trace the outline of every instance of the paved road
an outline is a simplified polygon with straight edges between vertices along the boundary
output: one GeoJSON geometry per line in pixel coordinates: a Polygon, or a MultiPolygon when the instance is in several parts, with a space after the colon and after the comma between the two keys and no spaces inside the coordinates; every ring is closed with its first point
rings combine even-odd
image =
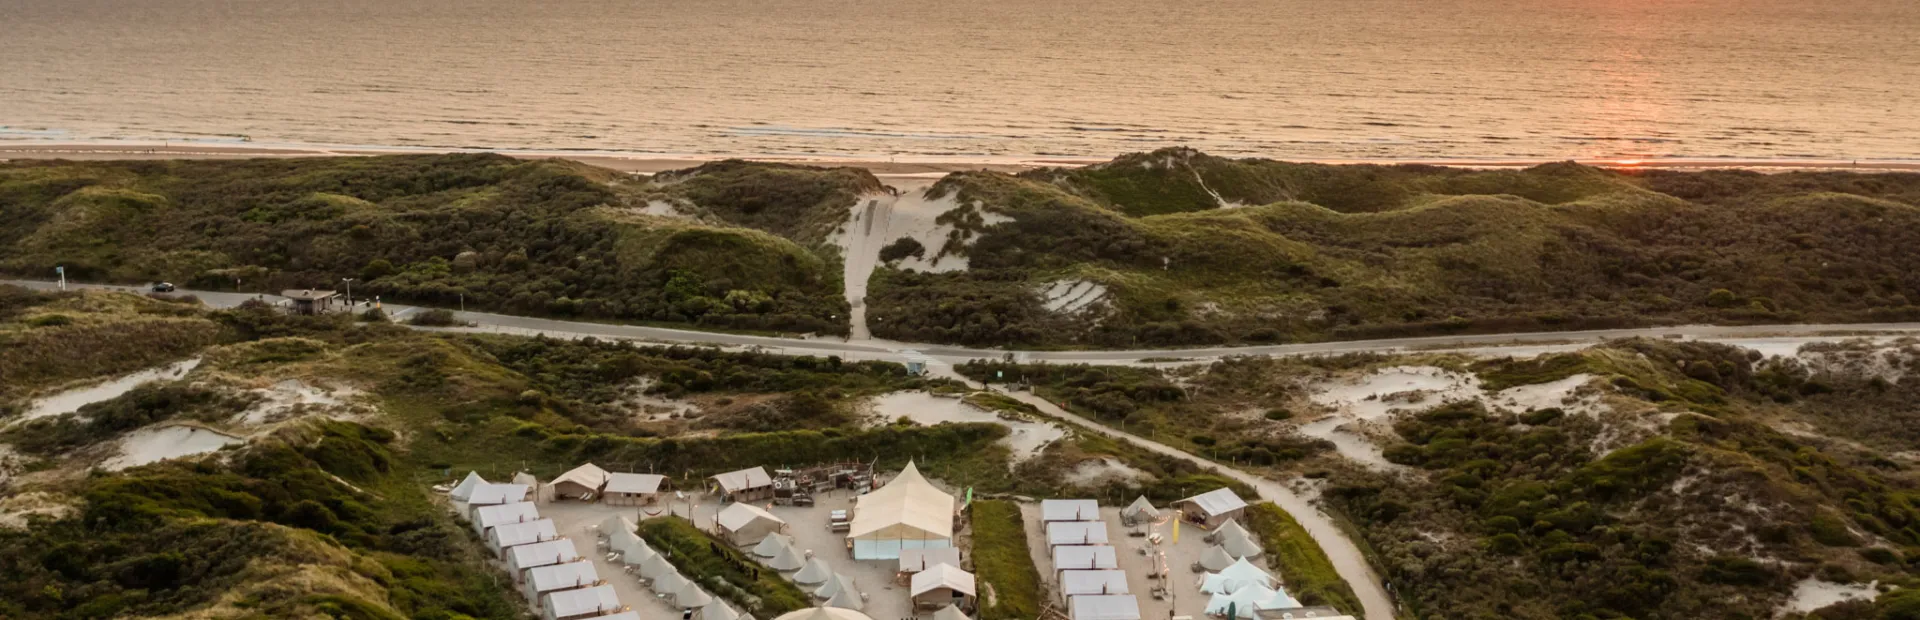
{"type": "MultiPolygon", "coordinates": [[[[1469,349],[1490,354],[1507,350],[1530,353],[1621,337],[1680,337],[1715,341],[1750,340],[1781,336],[1807,337],[1838,333],[1910,334],[1920,331],[1920,323],[1733,326],[1698,326],[1408,338],[1262,346],[1096,351],[1012,351],[1016,359],[1033,362],[1126,364],[1156,358],[1201,360],[1236,355],[1297,355],[1403,351],[1410,349],[1469,349]]],[[[589,337],[760,348],[787,354],[836,355],[854,359],[901,359],[905,351],[918,351],[940,366],[982,358],[999,358],[1010,351],[871,340],[816,339],[760,336],[653,327],[558,320],[477,312],[457,312],[455,317],[472,325],[443,331],[506,333],[570,338],[589,337]]],[[[1119,438],[1154,451],[1215,468],[1256,488],[1264,496],[1292,514],[1331,557],[1339,573],[1360,597],[1368,620],[1391,620],[1394,606],[1353,541],[1307,500],[1277,482],[1226,467],[1180,450],[1088,421],[1029,393],[1010,393],[1014,397],[1091,430],[1119,438]]],[[[180,290],[216,307],[231,307],[253,298],[277,303],[281,298],[271,295],[180,290]]],[[[400,319],[420,309],[412,306],[384,304],[388,314],[400,319]]],[[[56,288],[50,282],[12,280],[4,282],[42,290],[56,288]]],[[[74,288],[97,288],[142,291],[139,287],[68,284],[74,288]]]]}

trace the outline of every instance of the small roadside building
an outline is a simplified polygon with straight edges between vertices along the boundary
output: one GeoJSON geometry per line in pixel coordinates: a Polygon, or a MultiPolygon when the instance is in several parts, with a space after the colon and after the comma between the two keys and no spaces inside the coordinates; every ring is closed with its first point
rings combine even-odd
{"type": "Polygon", "coordinates": [[[908,574],[921,572],[939,564],[949,564],[957,567],[961,565],[960,549],[952,547],[928,549],[903,549],[900,553],[898,572],[908,574]]]}
{"type": "Polygon", "coordinates": [[[965,608],[971,608],[976,595],[975,576],[955,565],[942,563],[914,574],[910,580],[910,595],[916,609],[936,609],[950,605],[955,605],[965,608]]]}
{"type": "Polygon", "coordinates": [[[1064,521],[1096,521],[1101,519],[1097,501],[1090,499],[1049,499],[1041,501],[1042,522],[1064,521]]]}
{"type": "Polygon", "coordinates": [[[516,583],[523,583],[529,569],[579,560],[581,557],[571,539],[560,538],[553,540],[516,546],[508,549],[507,556],[507,570],[514,578],[516,583]]]}
{"type": "Polygon", "coordinates": [[[550,484],[555,499],[570,499],[590,501],[598,497],[608,478],[608,472],[591,463],[586,463],[557,477],[550,484]]]}
{"type": "Polygon", "coordinates": [[[1183,511],[1187,521],[1201,524],[1209,528],[1218,526],[1229,519],[1243,518],[1247,504],[1230,489],[1224,487],[1181,500],[1175,504],[1183,511]]]}
{"type": "Polygon", "coordinates": [[[615,473],[608,473],[607,481],[602,491],[602,502],[613,505],[651,505],[656,503],[665,486],[666,476],[654,474],[615,473]]]}
{"type": "Polygon", "coordinates": [[[504,560],[506,549],[519,545],[551,540],[558,538],[556,526],[553,520],[542,518],[537,520],[503,524],[493,527],[487,537],[487,547],[504,560]]]}
{"type": "Polygon", "coordinates": [[[1070,610],[1070,620],[1142,620],[1137,598],[1129,593],[1124,595],[1083,595],[1071,597],[1069,606],[1070,610]]]}
{"type": "Polygon", "coordinates": [[[1060,572],[1060,588],[1063,599],[1070,600],[1072,596],[1089,595],[1131,594],[1124,570],[1068,570],[1060,572]]]}
{"type": "Polygon", "coordinates": [[[1107,545],[1064,545],[1054,547],[1051,553],[1055,571],[1080,570],[1112,570],[1119,569],[1115,547],[1107,545]]]}
{"type": "Polygon", "coordinates": [[[1099,545],[1110,544],[1106,521],[1053,521],[1046,523],[1046,530],[1049,546],[1068,545],[1099,545]]]}
{"type": "Polygon", "coordinates": [[[530,602],[539,602],[544,595],[552,592],[597,586],[601,581],[593,562],[583,560],[537,567],[528,570],[524,591],[530,602]]]}
{"type": "Polygon", "coordinates": [[[515,502],[515,503],[475,506],[471,523],[475,532],[485,538],[489,536],[491,530],[502,525],[540,520],[537,508],[530,502],[515,502]]]}
{"type": "MultiPolygon", "coordinates": [[[[287,299],[289,312],[298,315],[311,315],[326,314],[335,310],[338,295],[336,291],[328,290],[302,289],[282,290],[281,296],[287,299]]],[[[344,310],[344,304],[339,305],[344,310]]]]}
{"type": "Polygon", "coordinates": [[[716,475],[710,478],[719,492],[723,494],[725,501],[748,502],[771,498],[774,492],[773,480],[764,467],[755,467],[716,475]]]}
{"type": "Polygon", "coordinates": [[[741,502],[736,502],[721,510],[716,517],[717,530],[722,537],[737,546],[744,546],[763,540],[770,534],[782,532],[786,526],[786,522],[764,509],[752,504],[741,502]]]}
{"type": "Polygon", "coordinates": [[[542,615],[545,620],[570,620],[588,618],[624,611],[612,585],[602,585],[590,588],[551,592],[543,598],[541,606],[542,615]]]}
{"type": "Polygon", "coordinates": [[[853,516],[847,537],[855,560],[898,559],[902,550],[952,547],[955,498],[934,486],[921,475],[910,461],[899,475],[880,488],[857,498],[853,516]]]}

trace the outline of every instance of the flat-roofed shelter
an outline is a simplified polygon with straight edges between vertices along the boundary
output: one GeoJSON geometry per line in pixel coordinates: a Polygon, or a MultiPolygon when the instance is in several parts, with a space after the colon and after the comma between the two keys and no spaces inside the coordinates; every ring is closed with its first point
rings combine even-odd
{"type": "Polygon", "coordinates": [[[1049,499],[1041,501],[1042,522],[1062,521],[1095,521],[1101,519],[1097,501],[1090,499],[1049,499]]]}
{"type": "Polygon", "coordinates": [[[757,467],[729,472],[711,477],[718,489],[729,501],[752,501],[773,497],[774,490],[772,478],[763,467],[757,467]]]}
{"type": "Polygon", "coordinates": [[[336,291],[328,290],[302,289],[291,289],[281,291],[281,296],[287,299],[292,313],[302,315],[312,315],[323,314],[334,311],[335,302],[338,295],[336,291]]]}
{"type": "Polygon", "coordinates": [[[533,568],[577,560],[581,557],[571,539],[565,538],[510,547],[507,553],[507,567],[517,583],[524,581],[526,571],[533,568]]]}
{"type": "Polygon", "coordinates": [[[1122,594],[1131,594],[1127,581],[1126,572],[1122,570],[1067,570],[1060,573],[1060,588],[1063,598],[1081,595],[1122,594]]]}
{"type": "Polygon", "coordinates": [[[497,525],[488,533],[487,546],[503,559],[506,549],[520,545],[558,538],[555,522],[551,519],[542,519],[497,525]]]}
{"type": "Polygon", "coordinates": [[[762,508],[748,503],[736,502],[721,510],[715,518],[721,536],[735,545],[744,546],[764,539],[767,535],[780,532],[786,528],[786,522],[762,508]]]}
{"type": "Polygon", "coordinates": [[[555,478],[550,484],[555,498],[574,499],[590,501],[599,495],[609,476],[608,472],[591,463],[586,463],[555,478]]]}
{"type": "Polygon", "coordinates": [[[1110,543],[1106,521],[1053,521],[1046,523],[1046,534],[1050,546],[1065,545],[1097,545],[1110,543]]]}
{"type": "Polygon", "coordinates": [[[914,574],[909,581],[910,595],[916,608],[935,609],[949,605],[958,605],[962,607],[970,607],[975,596],[975,576],[954,565],[942,563],[914,574]]]}
{"type": "Polygon", "coordinates": [[[601,581],[593,562],[587,561],[575,561],[538,567],[528,570],[524,589],[530,601],[539,601],[541,596],[550,592],[590,587],[596,585],[601,581]]]}
{"type": "Polygon", "coordinates": [[[1137,598],[1132,594],[1125,595],[1083,595],[1071,597],[1070,602],[1071,620],[1142,620],[1137,598]]]}
{"type": "Polygon", "coordinates": [[[540,520],[537,508],[530,502],[517,502],[513,503],[478,506],[473,509],[472,525],[476,533],[484,537],[488,535],[490,530],[502,525],[540,520]]]}
{"type": "Polygon", "coordinates": [[[926,570],[934,565],[941,564],[961,565],[959,548],[951,547],[928,549],[903,549],[900,553],[898,571],[902,573],[916,573],[926,570]]]}
{"type": "Polygon", "coordinates": [[[1228,519],[1242,518],[1247,504],[1230,489],[1223,487],[1182,500],[1176,503],[1184,512],[1187,520],[1203,524],[1209,528],[1217,527],[1228,519]]]}
{"type": "Polygon", "coordinates": [[[556,591],[547,594],[542,601],[541,608],[543,617],[547,620],[569,620],[579,618],[587,618],[622,611],[622,606],[613,587],[608,584],[595,587],[580,589],[556,591]]]}
{"type": "Polygon", "coordinates": [[[664,490],[666,477],[661,475],[625,473],[614,472],[609,474],[607,482],[602,491],[602,503],[617,505],[650,505],[656,503],[659,495],[664,490]]]}
{"type": "Polygon", "coordinates": [[[1115,547],[1105,545],[1063,545],[1054,547],[1052,555],[1054,567],[1056,571],[1077,570],[1104,570],[1119,569],[1115,547]]]}
{"type": "Polygon", "coordinates": [[[921,475],[910,461],[903,471],[884,486],[856,499],[856,505],[848,535],[855,560],[898,559],[902,550],[952,547],[954,497],[934,486],[921,475]]]}

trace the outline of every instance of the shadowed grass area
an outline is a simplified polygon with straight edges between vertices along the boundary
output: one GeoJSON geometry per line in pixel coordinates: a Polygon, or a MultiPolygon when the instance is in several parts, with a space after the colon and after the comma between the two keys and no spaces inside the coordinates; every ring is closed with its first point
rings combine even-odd
{"type": "Polygon", "coordinates": [[[1345,613],[1358,615],[1363,611],[1356,595],[1340,576],[1322,549],[1291,516],[1270,501],[1249,505],[1245,512],[1248,529],[1260,539],[1270,561],[1275,563],[1288,592],[1304,604],[1333,606],[1345,613]]]}
{"type": "Polygon", "coordinates": [[[1040,577],[1033,563],[1018,505],[1007,500],[978,500],[969,509],[972,513],[973,543],[972,556],[976,575],[982,586],[980,620],[1026,620],[1038,617],[1041,606],[1040,577]]]}
{"type": "Polygon", "coordinates": [[[675,515],[644,520],[639,523],[639,535],[667,557],[680,572],[711,592],[736,603],[756,616],[771,617],[812,606],[806,593],[775,571],[761,568],[758,561],[748,557],[731,544],[698,529],[693,523],[675,515]],[[755,568],[758,576],[748,571],[755,568]]]}

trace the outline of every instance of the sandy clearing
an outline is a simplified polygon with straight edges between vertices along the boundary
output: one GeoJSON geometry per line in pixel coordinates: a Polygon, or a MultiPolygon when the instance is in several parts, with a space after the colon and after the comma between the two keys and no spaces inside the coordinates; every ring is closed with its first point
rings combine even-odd
{"type": "Polygon", "coordinates": [[[1010,434],[999,441],[1010,449],[1016,462],[1035,456],[1047,445],[1065,436],[1065,429],[1053,424],[1006,418],[995,412],[973,406],[956,397],[942,397],[923,391],[902,391],[874,397],[869,403],[876,415],[875,424],[885,424],[903,416],[923,425],[934,425],[942,423],[982,422],[999,424],[1010,428],[1010,434]]]}
{"type": "Polygon", "coordinates": [[[86,405],[109,400],[124,394],[141,385],[153,382],[178,380],[200,365],[202,359],[194,358],[120,376],[97,384],[68,390],[33,401],[15,424],[29,420],[74,412],[86,405]]]}
{"type": "Polygon", "coordinates": [[[230,445],[244,443],[245,439],[205,428],[183,425],[171,425],[144,428],[130,433],[120,440],[120,454],[103,462],[100,466],[110,472],[161,461],[215,451],[230,445]]]}

